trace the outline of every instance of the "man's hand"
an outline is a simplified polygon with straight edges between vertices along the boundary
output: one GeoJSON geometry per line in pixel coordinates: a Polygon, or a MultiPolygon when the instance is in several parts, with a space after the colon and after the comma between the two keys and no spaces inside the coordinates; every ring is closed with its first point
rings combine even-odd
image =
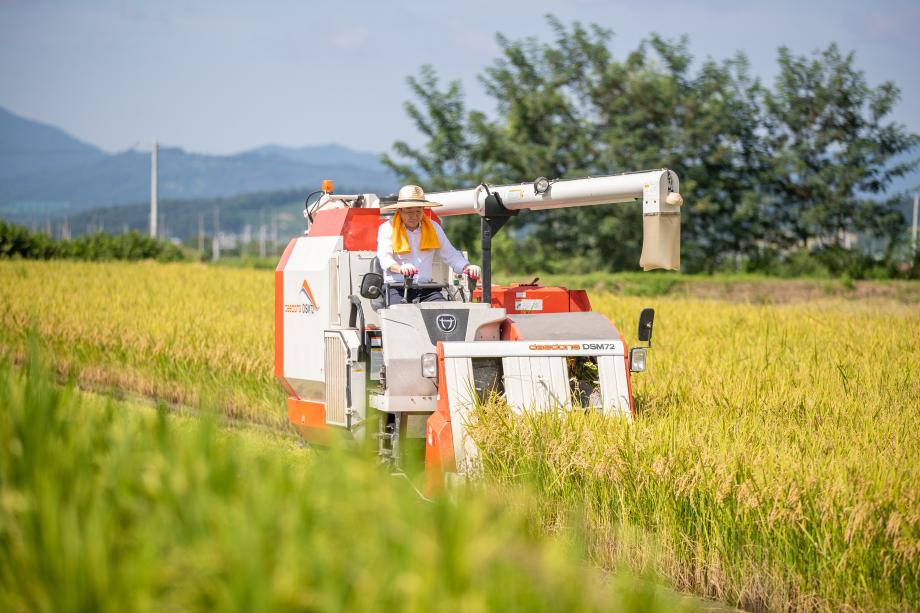
{"type": "Polygon", "coordinates": [[[406,263],[399,266],[399,271],[404,277],[408,277],[416,275],[420,271],[417,267],[411,264],[406,263]]]}
{"type": "Polygon", "coordinates": [[[463,273],[468,275],[471,279],[478,280],[481,276],[481,269],[479,266],[470,264],[464,268],[463,273]]]}

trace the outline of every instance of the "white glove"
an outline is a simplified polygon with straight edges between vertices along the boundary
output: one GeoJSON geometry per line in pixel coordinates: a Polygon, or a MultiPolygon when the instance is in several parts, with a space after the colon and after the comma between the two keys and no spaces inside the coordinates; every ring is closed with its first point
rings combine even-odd
{"type": "Polygon", "coordinates": [[[471,279],[478,280],[481,276],[481,269],[479,266],[470,264],[466,267],[463,272],[468,275],[471,279]]]}
{"type": "Polygon", "coordinates": [[[405,277],[409,277],[415,275],[419,272],[418,268],[412,264],[405,263],[401,265],[399,270],[401,274],[405,277]]]}

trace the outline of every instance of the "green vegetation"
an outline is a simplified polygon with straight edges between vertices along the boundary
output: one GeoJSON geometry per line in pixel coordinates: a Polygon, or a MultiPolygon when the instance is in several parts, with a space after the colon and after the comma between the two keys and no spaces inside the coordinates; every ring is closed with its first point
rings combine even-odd
{"type": "Polygon", "coordinates": [[[184,252],[177,246],[167,242],[155,240],[136,231],[119,235],[106,234],[102,232],[84,235],[72,240],[55,240],[45,233],[32,232],[25,228],[0,220],[0,259],[7,258],[37,259],[118,260],[131,260],[154,259],[161,261],[173,261],[185,259],[184,252]]]}
{"type": "Polygon", "coordinates": [[[581,563],[575,543],[543,538],[530,526],[530,501],[470,487],[456,492],[456,503],[446,498],[422,502],[405,481],[394,478],[367,458],[336,451],[316,455],[293,444],[291,438],[218,428],[216,418],[176,420],[165,414],[104,400],[50,385],[32,358],[24,375],[0,364],[0,610],[11,612],[83,610],[104,611],[216,610],[393,611],[658,611],[690,610],[692,603],[650,583],[621,576],[612,578],[581,563]]]}
{"type": "MultiPolygon", "coordinates": [[[[918,608],[920,521],[920,409],[918,284],[914,282],[856,282],[851,290],[839,281],[777,281],[755,276],[718,276],[701,281],[680,274],[550,278],[542,281],[588,284],[594,309],[612,319],[631,345],[640,308],[654,305],[658,316],[648,372],[632,379],[641,416],[632,426],[582,415],[511,418],[497,411],[484,416],[479,434],[486,470],[501,492],[537,489],[525,512],[534,531],[566,534],[585,542],[591,563],[610,569],[652,570],[677,587],[738,605],[775,609],[918,608]],[[614,295],[610,286],[635,295],[614,295]],[[801,288],[784,297],[786,286],[801,288]]],[[[84,385],[114,388],[187,405],[216,406],[235,421],[284,428],[283,393],[272,377],[272,273],[260,270],[188,264],[0,261],[0,358],[25,364],[33,329],[55,373],[84,385]]]]}
{"type": "MultiPolygon", "coordinates": [[[[901,93],[892,82],[871,86],[850,55],[833,46],[805,58],[779,48],[776,80],[771,87],[751,77],[746,57],[694,62],[686,38],[670,42],[654,34],[620,58],[613,53],[613,32],[598,26],[565,25],[550,17],[553,40],[496,38],[502,51],[480,79],[496,111],[468,110],[459,81],[442,87],[434,69],[427,66],[408,80],[416,101],[407,103],[407,113],[425,140],[418,148],[400,140],[384,160],[404,181],[417,182],[432,191],[466,185],[528,181],[537,177],[570,178],[666,167],[677,171],[686,204],[682,220],[684,269],[690,271],[754,271],[787,274],[814,267],[854,278],[918,275],[920,265],[907,249],[907,222],[897,208],[897,194],[886,194],[892,182],[911,173],[919,162],[913,158],[920,138],[890,118],[901,93]],[[880,239],[871,259],[846,247],[856,235],[880,239]],[[800,260],[818,257],[814,266],[800,260]]],[[[616,206],[547,211],[516,216],[503,233],[516,271],[582,272],[632,269],[640,251],[641,217],[638,207],[616,206]]],[[[450,224],[453,239],[471,252],[477,250],[478,219],[460,219],[450,224]]]]}

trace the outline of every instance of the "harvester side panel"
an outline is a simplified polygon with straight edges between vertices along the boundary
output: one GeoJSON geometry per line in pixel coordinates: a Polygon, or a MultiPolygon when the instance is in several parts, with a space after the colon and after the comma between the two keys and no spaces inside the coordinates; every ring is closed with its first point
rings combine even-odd
{"type": "Polygon", "coordinates": [[[283,380],[298,399],[325,402],[324,351],[324,332],[338,316],[333,310],[334,301],[331,289],[330,260],[342,245],[342,237],[303,237],[296,239],[280,278],[275,279],[282,284],[281,300],[283,345],[281,355],[283,380]]]}

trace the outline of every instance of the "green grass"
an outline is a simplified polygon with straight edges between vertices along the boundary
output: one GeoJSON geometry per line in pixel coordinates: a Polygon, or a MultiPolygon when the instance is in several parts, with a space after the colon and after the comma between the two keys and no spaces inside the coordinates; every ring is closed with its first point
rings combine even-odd
{"type": "Polygon", "coordinates": [[[444,497],[425,503],[406,483],[377,468],[368,458],[341,450],[317,454],[296,446],[291,438],[220,427],[217,418],[183,419],[54,386],[32,359],[25,374],[0,364],[0,611],[283,610],[326,611],[657,611],[689,610],[695,603],[645,581],[622,575],[612,577],[582,563],[575,539],[547,539],[531,524],[530,503],[525,497],[473,488],[456,489],[453,500],[444,497]]]}

